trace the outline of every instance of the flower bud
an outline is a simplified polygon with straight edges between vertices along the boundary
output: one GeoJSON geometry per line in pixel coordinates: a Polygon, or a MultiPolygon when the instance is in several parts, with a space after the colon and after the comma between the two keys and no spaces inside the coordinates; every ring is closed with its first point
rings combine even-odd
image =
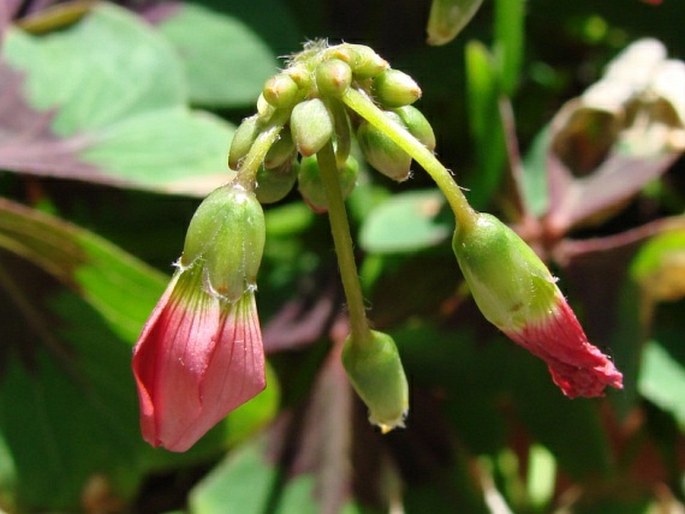
{"type": "Polygon", "coordinates": [[[306,157],[314,154],[320,150],[330,139],[333,133],[334,124],[330,113],[321,99],[315,98],[300,103],[295,106],[292,112],[290,120],[291,133],[297,149],[299,153],[306,157]]]}
{"type": "Polygon", "coordinates": [[[382,432],[386,433],[395,428],[404,426],[404,420],[407,414],[409,406],[407,381],[396,345],[389,335],[375,331],[370,331],[371,340],[363,342],[353,341],[351,335],[345,342],[342,353],[342,362],[353,387],[369,409],[369,421],[380,427],[382,432]]]}
{"type": "Polygon", "coordinates": [[[342,44],[334,48],[334,56],[346,62],[351,66],[354,76],[359,79],[365,79],[374,77],[389,68],[389,64],[368,46],[357,44],[342,44]]]}
{"type": "Polygon", "coordinates": [[[434,132],[430,123],[420,111],[411,105],[407,105],[393,110],[400,118],[410,133],[432,152],[435,148],[436,144],[436,140],[434,132]]]}
{"type": "Polygon", "coordinates": [[[237,185],[229,184],[213,191],[200,205],[191,220],[187,233],[183,253],[179,264],[181,268],[190,266],[198,259],[203,259],[203,285],[207,292],[230,302],[237,301],[246,291],[255,290],[256,277],[261,261],[265,239],[265,225],[263,211],[254,194],[237,185]]]}
{"type": "Polygon", "coordinates": [[[622,375],[602,352],[590,343],[574,314],[556,284],[556,280],[536,254],[518,235],[496,218],[488,214],[479,214],[473,226],[464,227],[458,226],[453,237],[453,250],[476,303],[485,317],[514,341],[545,361],[554,381],[568,397],[582,396],[590,397],[602,395],[606,385],[622,389],[622,375]]]}
{"type": "Polygon", "coordinates": [[[278,202],[286,196],[292,189],[297,179],[299,166],[291,160],[283,163],[277,167],[272,169],[261,166],[258,170],[256,178],[257,186],[255,192],[258,201],[262,204],[266,204],[278,202]]]}
{"type": "MultiPolygon", "coordinates": [[[[400,182],[406,180],[409,175],[412,158],[389,137],[383,132],[378,129],[365,120],[363,120],[360,125],[357,132],[357,139],[366,160],[377,170],[392,179],[400,182]]],[[[389,117],[399,124],[403,126],[402,121],[398,115],[393,112],[387,111],[384,114],[389,117]]]]}
{"type": "Polygon", "coordinates": [[[230,147],[228,157],[228,163],[230,168],[234,170],[238,169],[242,160],[248,153],[258,134],[257,116],[256,115],[244,119],[235,131],[230,147]]]}
{"type": "Polygon", "coordinates": [[[287,108],[294,104],[300,97],[300,92],[297,84],[288,74],[282,73],[273,76],[266,81],[262,93],[267,102],[277,108],[287,108]]]}
{"type": "Polygon", "coordinates": [[[316,81],[318,89],[321,95],[325,96],[329,96],[337,98],[341,97],[350,85],[352,78],[352,72],[349,65],[341,60],[337,59],[329,59],[319,64],[316,69],[316,81]]]}
{"type": "Polygon", "coordinates": [[[401,71],[392,69],[388,69],[374,78],[373,83],[373,92],[376,99],[383,105],[388,108],[393,108],[411,104],[420,98],[422,94],[421,90],[417,83],[407,74],[401,71]]]}
{"type": "MultiPolygon", "coordinates": [[[[326,212],[328,208],[328,200],[326,191],[321,178],[321,173],[316,156],[312,156],[301,159],[298,175],[298,188],[304,200],[314,212],[321,213],[326,212]]],[[[339,170],[338,175],[341,191],[343,198],[347,198],[354,188],[359,174],[359,166],[355,159],[350,156],[343,167],[339,170]]]]}
{"type": "Polygon", "coordinates": [[[433,0],[430,11],[427,27],[428,38],[427,42],[431,45],[443,45],[449,42],[456,37],[459,33],[468,23],[475,14],[484,0],[433,0]]]}
{"type": "Polygon", "coordinates": [[[307,66],[303,63],[298,63],[288,67],[283,73],[288,74],[303,92],[310,89],[313,81],[312,74],[307,66]]]}
{"type": "Polygon", "coordinates": [[[264,167],[270,169],[277,168],[285,163],[290,161],[294,158],[296,151],[290,132],[287,130],[282,130],[280,134],[279,140],[274,143],[268,151],[264,160],[264,167]]]}

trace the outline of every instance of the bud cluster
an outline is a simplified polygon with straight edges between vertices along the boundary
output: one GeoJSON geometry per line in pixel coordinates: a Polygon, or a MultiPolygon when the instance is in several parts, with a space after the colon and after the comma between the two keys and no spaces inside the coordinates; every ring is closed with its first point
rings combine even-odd
{"type": "Polygon", "coordinates": [[[421,112],[411,105],[421,97],[421,90],[415,81],[406,73],[390,68],[388,63],[369,47],[356,44],[329,46],[323,40],[308,43],[302,52],[291,57],[286,68],[266,81],[257,102],[257,114],[244,119],[235,134],[229,152],[229,167],[247,176],[246,184],[254,186],[257,199],[262,203],[276,202],[287,196],[297,181],[299,190],[308,205],[318,213],[327,209],[325,192],[317,175],[317,167],[312,159],[325,145],[331,143],[335,149],[342,190],[345,196],[354,189],[359,165],[350,157],[351,139],[356,136],[365,159],[381,173],[397,181],[408,179],[412,158],[379,129],[348,111],[342,99],[350,88],[362,93],[380,107],[392,122],[405,129],[431,151],[435,148],[435,137],[431,126],[421,112]],[[269,149],[256,170],[243,170],[246,158],[261,133],[269,129],[277,116],[285,119],[277,141],[269,149]]]}

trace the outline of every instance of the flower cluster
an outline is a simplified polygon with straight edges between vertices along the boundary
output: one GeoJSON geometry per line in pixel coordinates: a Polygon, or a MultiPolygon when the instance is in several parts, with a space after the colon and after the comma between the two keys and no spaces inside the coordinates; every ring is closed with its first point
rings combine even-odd
{"type": "Polygon", "coordinates": [[[621,375],[598,349],[591,345],[545,265],[514,232],[490,215],[474,212],[447,170],[434,158],[435,138],[431,125],[413,103],[421,97],[421,90],[409,75],[394,69],[371,49],[361,45],[312,42],[290,60],[284,70],[267,80],[257,103],[257,114],[243,120],[234,135],[228,155],[228,166],[237,172],[234,180],[208,195],[190,221],[183,252],[172,280],[146,324],[134,350],[133,369],[138,388],[143,436],[151,445],[184,452],[232,410],[260,392],[265,387],[264,356],[254,294],[265,238],[262,205],[284,198],[296,184],[304,200],[315,212],[328,212],[350,317],[350,333],[342,353],[342,363],[353,387],[369,409],[369,419],[384,432],[403,425],[409,406],[407,381],[396,345],[389,335],[370,329],[358,279],[343,200],[356,185],[359,166],[350,153],[354,136],[365,159],[381,173],[399,182],[408,179],[413,159],[431,175],[447,197],[457,221],[453,247],[461,269],[484,316],[514,340],[547,362],[554,380],[567,396],[600,396],[606,386],[621,387],[621,375]]]}

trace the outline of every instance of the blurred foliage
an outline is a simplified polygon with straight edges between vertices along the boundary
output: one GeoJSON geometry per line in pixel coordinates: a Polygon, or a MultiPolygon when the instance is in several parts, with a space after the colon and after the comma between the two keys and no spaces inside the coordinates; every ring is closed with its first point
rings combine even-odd
{"type": "Polygon", "coordinates": [[[681,512],[685,501],[685,279],[685,182],[683,178],[683,87],[672,98],[651,84],[620,112],[599,109],[583,95],[620,51],[643,37],[657,38],[672,59],[685,59],[681,24],[685,9],[681,1],[487,0],[455,40],[439,48],[425,44],[430,1],[305,0],[64,2],[7,0],[0,10],[0,488],[0,509],[9,513],[345,513],[624,513],[681,512]],[[419,168],[402,184],[392,183],[363,164],[357,186],[348,200],[364,289],[374,325],[394,335],[409,377],[412,396],[407,428],[382,436],[371,427],[338,362],[346,320],[326,218],[310,212],[295,192],[266,210],[267,241],[258,297],[270,367],[268,391],[233,413],[187,454],[172,454],[145,446],[138,432],[136,391],[129,368],[130,351],[181,250],[185,229],[199,198],[230,178],[224,162],[233,129],[253,108],[264,81],[302,41],[317,37],[367,44],[422,85],[421,107],[437,135],[437,155],[455,174],[476,206],[505,218],[550,263],[591,338],[612,355],[625,376],[625,390],[597,400],[563,398],[540,363],[487,325],[469,298],[448,243],[452,228],[441,198],[419,168]],[[645,150],[645,134],[662,138],[645,150]]]}

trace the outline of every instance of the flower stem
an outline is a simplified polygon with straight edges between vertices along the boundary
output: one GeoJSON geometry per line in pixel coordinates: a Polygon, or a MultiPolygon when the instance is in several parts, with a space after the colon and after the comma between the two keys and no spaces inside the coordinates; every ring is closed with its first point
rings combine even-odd
{"type": "Polygon", "coordinates": [[[335,153],[330,140],[317,154],[317,158],[323,183],[328,201],[328,211],[332,234],[337,255],[340,273],[347,302],[350,321],[351,340],[356,344],[364,344],[371,340],[369,324],[367,319],[353,251],[353,245],[347,216],[339,181],[335,153]]]}
{"type": "Polygon", "coordinates": [[[425,169],[433,179],[444,194],[454,213],[458,224],[465,230],[475,224],[477,214],[471,206],[450,173],[440,162],[434,154],[404,128],[386,116],[367,95],[353,88],[348,88],[342,98],[344,103],[372,125],[383,132],[425,169]]]}
{"type": "Polygon", "coordinates": [[[236,180],[238,184],[251,191],[254,190],[257,172],[271,146],[279,139],[281,130],[289,118],[290,110],[279,110],[274,113],[264,128],[262,129],[250,148],[241,165],[236,180]]]}

